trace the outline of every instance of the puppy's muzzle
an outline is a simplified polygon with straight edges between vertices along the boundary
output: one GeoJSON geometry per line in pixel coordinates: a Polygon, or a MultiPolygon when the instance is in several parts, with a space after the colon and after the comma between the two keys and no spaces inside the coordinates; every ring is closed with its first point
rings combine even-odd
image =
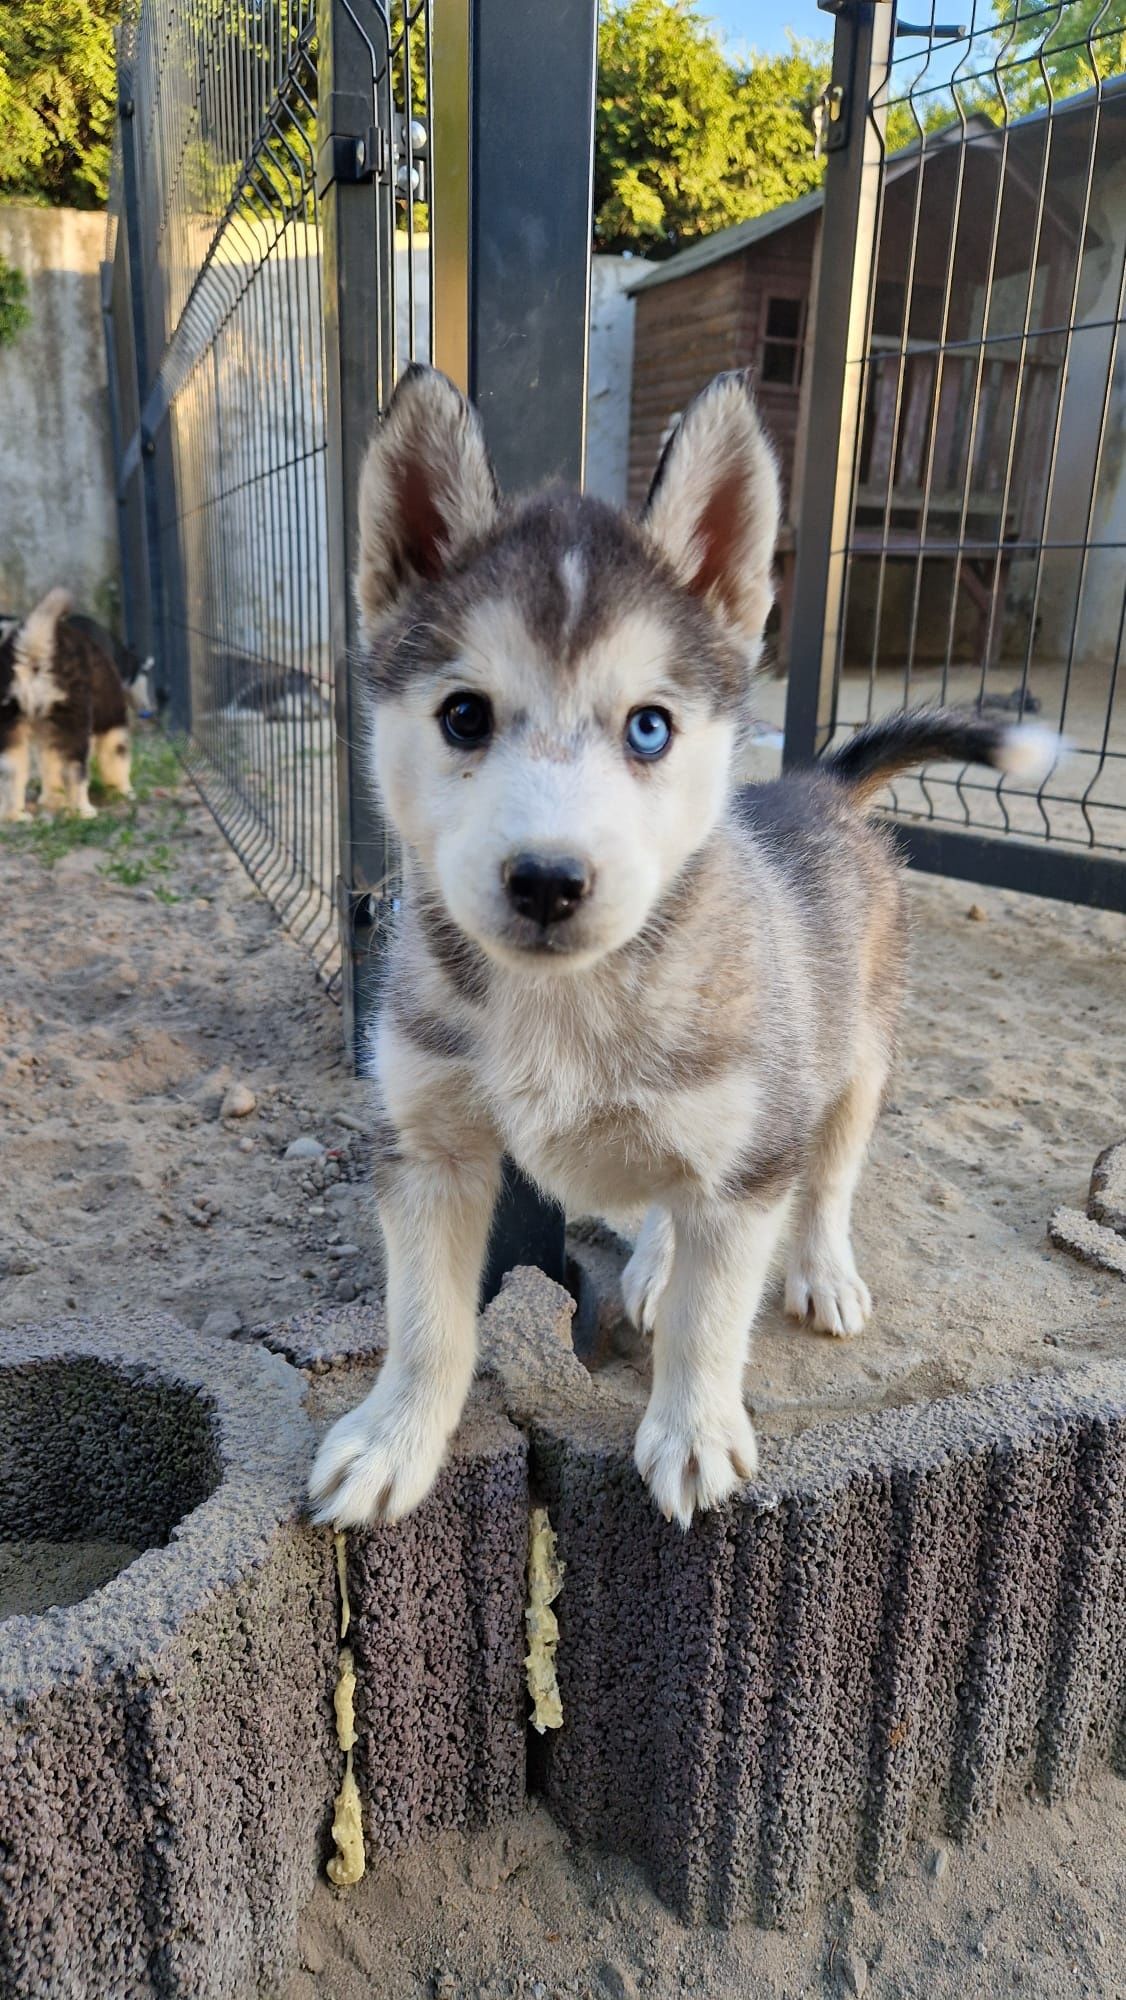
{"type": "Polygon", "coordinates": [[[502,878],[507,898],[518,915],[544,929],[563,923],[572,916],[589,893],[592,882],[592,872],[587,864],[572,856],[521,853],[509,858],[502,868],[502,878]]]}

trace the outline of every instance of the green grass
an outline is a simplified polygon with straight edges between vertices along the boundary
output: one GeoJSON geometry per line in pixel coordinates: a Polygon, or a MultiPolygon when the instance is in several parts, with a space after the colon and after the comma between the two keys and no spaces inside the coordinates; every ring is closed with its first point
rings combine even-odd
{"type": "Polygon", "coordinates": [[[160,901],[172,904],[180,899],[168,878],[176,873],[176,847],[187,819],[179,798],[185,779],[173,744],[157,731],[147,730],[134,733],[132,763],[133,801],[123,801],[93,778],[90,788],[91,802],[98,808],[96,819],[84,820],[65,813],[38,816],[31,824],[0,826],[0,847],[35,855],[46,867],[52,867],[65,855],[85,847],[101,850],[106,857],[98,872],[125,886],[152,885],[160,901]]]}

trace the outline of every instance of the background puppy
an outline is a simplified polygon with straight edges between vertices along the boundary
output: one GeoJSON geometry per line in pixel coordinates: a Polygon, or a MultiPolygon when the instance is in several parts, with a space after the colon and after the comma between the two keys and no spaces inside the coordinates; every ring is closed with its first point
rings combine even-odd
{"type": "Polygon", "coordinates": [[[103,624],[89,616],[71,611],[67,613],[66,622],[69,629],[83,635],[113,662],[126,693],[129,704],[139,718],[150,718],[156,715],[156,702],[153,681],[154,660],[152,655],[143,658],[135,649],[122,641],[103,624]]]}
{"type": "Polygon", "coordinates": [[[94,815],[88,792],[91,750],[96,755],[102,783],[126,797],[131,797],[128,710],[124,688],[112,657],[68,617],[69,600],[64,590],[50,591],[30,614],[0,640],[0,820],[25,820],[31,750],[34,746],[39,765],[42,803],[49,810],[66,809],[86,818],[94,815]]]}
{"type": "Polygon", "coordinates": [[[575,1213],[649,1209],[624,1281],[628,1308],[653,1334],[653,1388],[636,1444],[636,1462],[662,1511],[685,1525],[755,1472],[757,1446],[741,1394],[750,1330],[784,1223],[793,1223],[786,1289],[788,1310],[828,1334],[858,1334],[872,1303],[850,1247],[850,1204],[891,1061],[905,956],[899,872],[891,839],[864,819],[864,805],[888,775],[928,756],[1019,766],[1032,733],[943,711],[897,717],[862,734],[817,771],[741,792],[736,777],[754,666],[769,605],[778,511],[777,475],[744,377],[723,376],[690,407],[666,448],[640,525],[591,499],[549,494],[502,507],[476,416],[445,378],[416,368],[403,379],[362,473],[358,594],[368,646],[362,667],[374,710],[371,771],[403,845],[404,893],[375,1050],[380,1099],[377,1184],[388,1254],[389,1353],[372,1395],[326,1436],[310,1477],[316,1516],[343,1526],[403,1514],[430,1489],[472,1378],[478,1289],[503,1150],[575,1213]]]}

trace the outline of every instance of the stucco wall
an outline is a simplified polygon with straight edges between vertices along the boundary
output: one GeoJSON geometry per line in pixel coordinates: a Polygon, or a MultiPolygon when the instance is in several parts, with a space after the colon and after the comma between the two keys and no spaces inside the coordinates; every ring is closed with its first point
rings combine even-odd
{"type": "Polygon", "coordinates": [[[66,585],[83,608],[113,617],[118,589],[118,554],[98,270],[105,243],[105,215],[0,203],[0,254],[28,278],[31,321],[13,343],[0,348],[0,612],[22,611],[53,585],[66,585]]]}
{"type": "Polygon", "coordinates": [[[633,358],[635,303],[623,290],[649,267],[649,260],[597,255],[592,262],[585,477],[586,490],[603,500],[624,505],[627,496],[629,457],[630,401],[633,358]]]}
{"type": "MultiPolygon", "coordinates": [[[[1126,370],[1121,341],[1121,289],[1124,234],[1126,230],[1126,162],[1103,165],[1095,183],[1089,221],[1092,237],[1084,256],[1060,430],[1060,438],[1047,541],[1073,545],[1083,539],[1090,509],[1092,547],[1083,581],[1075,649],[1078,663],[1109,666],[1118,657],[1123,606],[1122,548],[1126,538],[1126,370]],[[1110,393],[1107,397],[1108,366],[1112,368],[1110,393]]],[[[1042,627],[1039,651],[1045,659],[1067,657],[1079,585],[1078,555],[1068,552],[1046,557],[1040,599],[1042,627]]]]}

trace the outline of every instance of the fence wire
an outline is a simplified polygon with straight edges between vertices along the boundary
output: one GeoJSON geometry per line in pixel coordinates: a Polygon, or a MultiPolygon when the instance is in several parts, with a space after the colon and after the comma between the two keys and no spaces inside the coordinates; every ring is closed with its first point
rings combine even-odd
{"type": "MultiPolygon", "coordinates": [[[[120,30],[119,64],[135,159],[134,261],[128,266],[121,216],[129,197],[128,175],[114,171],[114,335],[129,320],[123,285],[143,333],[150,366],[138,365],[141,448],[151,454],[156,520],[158,669],[190,771],[229,841],[332,986],[339,977],[337,882],[341,873],[339,773],[330,596],[325,305],[322,281],[322,193],[318,188],[318,53],[316,0],[139,0],[120,30]]],[[[371,79],[393,125],[382,174],[397,188],[397,250],[384,273],[393,343],[381,373],[381,401],[405,358],[429,351],[425,167],[430,17],[426,0],[402,1],[383,19],[385,76],[371,79]]],[[[121,472],[131,477],[127,445],[121,472]]]]}
{"type": "Polygon", "coordinates": [[[829,728],[841,736],[883,712],[931,699],[1052,723],[1069,745],[1041,785],[940,766],[894,786],[887,803],[900,816],[1114,853],[1126,853],[1126,716],[1122,664],[1126,606],[1126,364],[1121,342],[1126,256],[1126,0],[1061,0],[1047,6],[973,0],[967,16],[934,0],[896,21],[891,63],[867,107],[882,150],[876,245],[867,300],[861,427],[854,446],[853,493],[829,728]]]}

